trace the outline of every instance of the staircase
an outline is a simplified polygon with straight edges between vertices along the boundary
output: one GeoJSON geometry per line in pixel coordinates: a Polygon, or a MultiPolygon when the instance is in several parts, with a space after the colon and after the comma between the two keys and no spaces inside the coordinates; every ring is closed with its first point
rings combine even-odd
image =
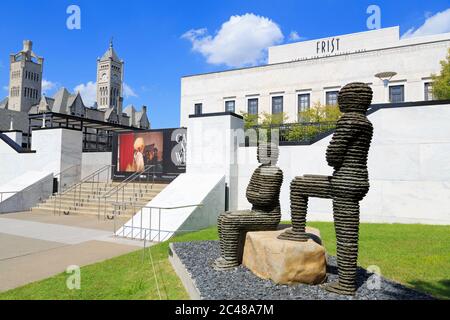
{"type": "Polygon", "coordinates": [[[47,213],[71,215],[111,215],[114,211],[122,216],[131,217],[141,208],[145,205],[167,186],[167,184],[145,183],[129,183],[121,187],[119,191],[106,198],[104,196],[124,183],[118,182],[96,182],[88,181],[78,185],[80,186],[61,194],[57,194],[33,208],[32,211],[47,212],[47,213]],[[117,206],[117,202],[123,203],[117,206]]]}

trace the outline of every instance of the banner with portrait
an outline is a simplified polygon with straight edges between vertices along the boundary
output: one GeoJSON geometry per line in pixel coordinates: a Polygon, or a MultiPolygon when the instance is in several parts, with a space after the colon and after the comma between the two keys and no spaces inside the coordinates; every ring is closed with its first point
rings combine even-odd
{"type": "Polygon", "coordinates": [[[113,180],[123,180],[139,172],[145,178],[157,181],[170,181],[176,178],[180,174],[186,172],[186,128],[179,128],[175,129],[167,129],[138,131],[126,133],[119,133],[114,136],[112,158],[113,156],[114,173],[113,180]]]}

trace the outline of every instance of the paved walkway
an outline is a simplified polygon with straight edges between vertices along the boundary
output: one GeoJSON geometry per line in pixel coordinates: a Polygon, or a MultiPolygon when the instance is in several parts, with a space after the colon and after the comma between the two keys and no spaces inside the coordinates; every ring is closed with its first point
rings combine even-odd
{"type": "Polygon", "coordinates": [[[0,292],[14,288],[64,272],[68,266],[73,265],[83,266],[109,259],[113,257],[131,252],[142,248],[142,242],[123,239],[113,237],[113,221],[100,221],[96,217],[76,216],[56,216],[32,212],[0,215],[0,292]]]}

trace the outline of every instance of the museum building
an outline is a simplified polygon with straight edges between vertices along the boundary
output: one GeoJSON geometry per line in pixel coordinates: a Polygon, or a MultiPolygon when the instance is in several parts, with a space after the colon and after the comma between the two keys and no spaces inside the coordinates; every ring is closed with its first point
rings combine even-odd
{"type": "Polygon", "coordinates": [[[268,51],[268,61],[266,65],[187,76],[181,78],[181,103],[180,122],[181,126],[187,126],[189,114],[213,113],[228,111],[236,113],[260,114],[264,113],[273,114],[285,113],[288,118],[287,122],[291,123],[299,121],[299,113],[306,110],[316,103],[331,105],[337,104],[337,96],[339,91],[345,84],[356,81],[362,81],[370,85],[374,93],[373,104],[394,103],[433,100],[431,81],[431,76],[440,72],[440,61],[445,59],[450,47],[450,33],[408,38],[401,38],[399,26],[388,28],[270,47],[268,51]]]}

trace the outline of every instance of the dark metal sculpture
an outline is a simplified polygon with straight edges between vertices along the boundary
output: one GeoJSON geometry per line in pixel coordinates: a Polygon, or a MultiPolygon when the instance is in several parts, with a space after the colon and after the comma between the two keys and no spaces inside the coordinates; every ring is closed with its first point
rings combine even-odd
{"type": "Polygon", "coordinates": [[[260,143],[257,150],[258,162],[262,164],[255,170],[248,185],[246,195],[249,202],[253,205],[252,210],[248,210],[231,212],[225,212],[218,217],[218,229],[220,240],[220,247],[221,257],[214,262],[214,268],[217,270],[226,270],[239,266],[242,261],[243,247],[247,231],[265,231],[276,230],[280,222],[281,218],[279,194],[283,179],[283,175],[282,170],[275,166],[279,153],[278,146],[270,143],[260,143]]]}
{"type": "Polygon", "coordinates": [[[313,197],[333,199],[333,210],[337,244],[338,272],[339,278],[338,282],[324,285],[326,290],[341,294],[353,295],[356,290],[356,276],[358,249],[360,202],[368,192],[369,186],[367,159],[373,133],[373,127],[366,115],[367,110],[371,103],[373,94],[371,88],[363,83],[352,83],[343,87],[338,96],[339,107],[343,114],[337,123],[337,127],[326,153],[326,158],[329,165],[334,168],[333,176],[306,175],[302,177],[296,177],[291,184],[291,206],[292,228],[279,236],[280,239],[298,241],[307,241],[309,237],[305,232],[308,198],[313,197]]]}

